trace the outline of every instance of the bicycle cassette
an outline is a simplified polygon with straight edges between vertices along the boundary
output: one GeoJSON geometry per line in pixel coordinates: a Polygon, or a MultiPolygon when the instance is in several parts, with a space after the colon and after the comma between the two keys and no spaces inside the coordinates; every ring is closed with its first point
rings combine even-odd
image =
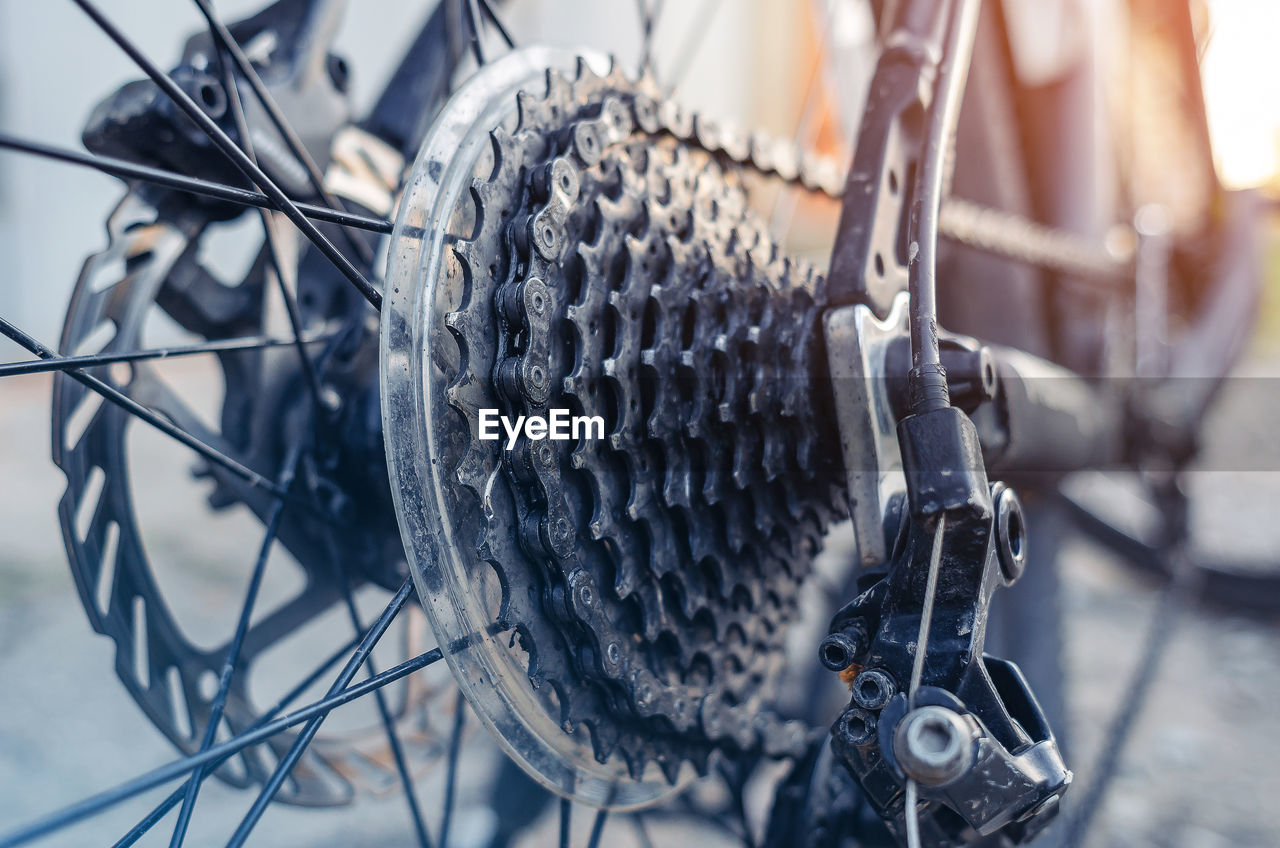
{"type": "Polygon", "coordinates": [[[778,179],[783,160],[656,99],[650,82],[630,80],[601,60],[532,47],[487,65],[455,95],[430,132],[408,182],[392,242],[383,328],[383,426],[404,539],[423,600],[462,688],[517,761],[558,793],[595,803],[626,807],[653,801],[718,752],[796,753],[809,730],[770,711],[788,623],[826,526],[844,510],[841,470],[817,329],[826,286],[815,268],[783,257],[750,207],[749,183],[762,176],[778,179]]]}

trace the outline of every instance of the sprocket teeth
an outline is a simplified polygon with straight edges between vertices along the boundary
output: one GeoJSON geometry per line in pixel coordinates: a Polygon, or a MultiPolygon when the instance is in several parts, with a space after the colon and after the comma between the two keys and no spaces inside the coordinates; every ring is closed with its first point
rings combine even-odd
{"type": "Polygon", "coordinates": [[[504,577],[504,621],[520,626],[532,684],[555,692],[567,731],[583,726],[601,763],[619,755],[637,779],[652,760],[673,783],[685,759],[703,773],[717,744],[741,751],[761,745],[751,720],[779,667],[779,647],[833,492],[838,499],[837,474],[814,465],[820,446],[812,419],[813,350],[806,346],[822,302],[820,277],[786,259],[748,208],[745,183],[729,160],[763,156],[747,139],[636,90],[616,64],[603,76],[581,61],[571,76],[548,71],[545,93],[519,93],[515,131],[495,130],[492,173],[474,185],[476,232],[453,247],[457,271],[467,281],[461,304],[443,320],[458,348],[459,371],[447,390],[449,404],[467,421],[469,442],[453,468],[461,486],[476,495],[484,521],[476,551],[504,577]],[[605,411],[607,438],[565,445],[531,482],[515,478],[502,450],[477,448],[477,409],[500,398],[531,412],[560,401],[587,415],[605,411]],[[549,286],[554,317],[548,329],[513,320],[495,306],[496,293],[536,275],[549,286]],[[538,405],[498,390],[498,362],[528,357],[536,347],[551,377],[552,397],[538,405]],[[578,524],[570,549],[559,556],[537,555],[546,537],[528,533],[516,544],[518,528],[556,511],[578,524]],[[553,251],[539,251],[535,238],[512,236],[517,227],[542,214],[564,240],[553,251]],[[537,173],[553,160],[575,169],[579,187],[563,197],[537,173]],[[707,687],[721,696],[716,733],[705,732],[700,719],[707,687]],[[572,593],[587,577],[597,600],[584,603],[572,593]],[[562,486],[573,495],[555,501],[562,486]]]}

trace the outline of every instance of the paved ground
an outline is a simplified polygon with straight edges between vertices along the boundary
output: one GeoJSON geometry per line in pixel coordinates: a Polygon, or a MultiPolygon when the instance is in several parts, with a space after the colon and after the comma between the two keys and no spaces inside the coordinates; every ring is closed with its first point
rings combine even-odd
{"type": "MultiPolygon", "coordinates": [[[[115,680],[109,643],[90,632],[71,586],[54,516],[63,481],[48,459],[48,383],[40,378],[0,381],[0,464],[6,484],[0,495],[0,774],[0,830],[167,761],[174,752],[145,720],[115,680]]],[[[1091,845],[1205,848],[1280,845],[1280,806],[1272,802],[1280,786],[1280,735],[1275,728],[1275,705],[1280,699],[1280,619],[1249,618],[1197,607],[1189,611],[1174,640],[1092,840],[1091,845]]],[[[1159,590],[1098,550],[1076,543],[1065,560],[1074,747],[1071,761],[1086,786],[1109,717],[1120,700],[1159,590]]],[[[156,514],[148,541],[157,555],[178,558],[195,599],[188,613],[203,624],[226,623],[243,572],[229,573],[223,565],[236,555],[243,563],[258,541],[251,524],[230,522],[199,536],[198,501],[172,496],[164,481],[183,479],[188,460],[165,445],[139,448],[140,473],[155,484],[139,487],[139,503],[156,514]]],[[[1197,521],[1206,544],[1275,556],[1280,549],[1280,524],[1273,517],[1280,500],[1280,474],[1273,458],[1269,472],[1208,473],[1195,484],[1218,499],[1197,521]]],[[[367,798],[356,808],[313,811],[274,807],[254,844],[332,846],[403,844],[406,816],[403,798],[367,798]]],[[[220,845],[249,799],[211,780],[196,814],[191,845],[220,845]]],[[[85,846],[108,845],[160,797],[154,792],[106,817],[39,844],[85,846]]],[[[495,820],[468,789],[453,832],[458,846],[480,844],[495,820]]],[[[656,820],[649,823],[656,844],[718,844],[707,832],[656,820]]],[[[419,789],[432,821],[437,817],[439,778],[427,776],[419,789]]],[[[630,828],[615,818],[606,834],[606,844],[635,844],[630,828]]],[[[553,844],[555,823],[548,819],[537,829],[538,844],[553,844]]],[[[591,824],[589,814],[579,812],[574,826],[581,844],[591,824]]],[[[1276,451],[1275,438],[1256,425],[1249,431],[1276,451]]],[[[467,786],[480,778],[463,775],[467,786]]]]}

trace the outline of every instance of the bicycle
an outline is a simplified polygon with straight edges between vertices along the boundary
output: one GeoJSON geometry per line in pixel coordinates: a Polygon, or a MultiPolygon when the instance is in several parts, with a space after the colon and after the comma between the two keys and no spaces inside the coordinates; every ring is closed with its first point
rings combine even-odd
{"type": "MultiPolygon", "coordinates": [[[[350,69],[329,49],[341,3],[284,0],[227,27],[207,0],[194,0],[208,25],[166,74],[88,0],[74,1],[149,77],[109,96],[87,122],[86,155],[4,135],[0,146],[95,168],[125,179],[131,189],[108,222],[109,247],[84,265],[57,353],[6,320],[0,331],[38,357],[0,374],[55,370],[53,459],[69,479],[59,512],[74,578],[91,625],[117,645],[116,673],[147,716],[185,755],[177,762],[0,836],[0,845],[20,845],[153,787],[182,783],[115,844],[131,845],[176,808],[172,844],[181,844],[207,776],[259,792],[228,844],[243,845],[272,801],[326,806],[351,801],[360,770],[402,787],[418,844],[434,844],[413,785],[428,760],[445,759],[438,843],[447,844],[469,711],[533,781],[498,767],[512,820],[493,839],[510,838],[558,794],[563,845],[574,801],[599,808],[588,843],[600,843],[608,810],[644,809],[677,795],[699,817],[753,844],[744,795],[767,761],[790,762],[763,836],[768,844],[972,844],[994,835],[1025,843],[1050,827],[1071,777],[1051,729],[1062,716],[1051,577],[1026,577],[1028,517],[1012,487],[1049,491],[1064,472],[1101,466],[1148,466],[1174,520],[1146,557],[1180,563],[1175,472],[1193,456],[1193,436],[1233,358],[1258,285],[1247,209],[1236,211],[1215,184],[1194,96],[1185,115],[1207,201],[1192,209],[1202,239],[1184,245],[1153,205],[1108,245],[1080,204],[1079,173],[1094,174],[1105,155],[1083,140],[1094,125],[1064,93],[1041,96],[1049,133],[1079,129],[1077,150],[1009,154],[1018,92],[1003,11],[968,0],[870,3],[878,49],[847,178],[840,163],[719,126],[676,105],[653,74],[656,9],[642,2],[639,76],[595,52],[519,45],[487,0],[439,4],[368,117],[351,122],[345,102],[350,69]],[[266,530],[231,638],[208,649],[192,642],[169,607],[133,512],[126,422],[134,417],[197,453],[211,508],[246,511],[266,530]],[[841,679],[851,695],[835,716],[785,702],[787,684],[818,685],[783,661],[823,534],[848,515],[857,553],[832,579],[844,594],[817,651],[826,685],[841,679]],[[310,676],[265,698],[250,688],[250,666],[336,609],[353,631],[310,676]],[[1021,580],[1047,623],[1014,631],[1034,685],[1012,663],[983,655],[992,593],[1021,580]],[[794,201],[840,207],[829,271],[787,255],[775,228],[794,201]],[[201,254],[205,239],[257,208],[264,240],[238,281],[220,282],[201,254]],[[213,353],[226,389],[210,418],[169,388],[153,363],[213,353]],[[1079,377],[1100,366],[1102,315],[1136,318],[1135,381],[1079,377]],[[302,584],[266,616],[256,611],[275,544],[295,560],[302,584]],[[333,709],[372,693],[371,727],[349,738],[316,737],[333,709]],[[198,342],[146,346],[157,310],[198,342]],[[543,424],[486,444],[484,413],[543,424]],[[712,773],[729,789],[721,804],[679,793],[712,773]],[[1210,360],[1203,392],[1186,393],[1178,362],[1210,360]],[[1207,316],[1169,353],[1168,315],[1207,316]],[[394,623],[402,645],[386,670],[370,654],[394,623]],[[371,626],[358,602],[360,587],[391,593],[371,626]],[[555,414],[568,409],[587,422],[586,434],[555,435],[555,414]],[[341,662],[330,688],[306,707],[290,707],[341,662]],[[438,646],[424,651],[427,624],[406,610],[416,594],[438,646]],[[1180,291],[1204,265],[1219,284],[1180,291]],[[942,275],[983,281],[965,289],[936,283],[942,275]]],[[[1186,7],[1133,4],[1134,19],[1157,14],[1183,74],[1194,72],[1194,34],[1186,7]]],[[[1181,565],[1174,598],[1218,573],[1181,565]]]]}

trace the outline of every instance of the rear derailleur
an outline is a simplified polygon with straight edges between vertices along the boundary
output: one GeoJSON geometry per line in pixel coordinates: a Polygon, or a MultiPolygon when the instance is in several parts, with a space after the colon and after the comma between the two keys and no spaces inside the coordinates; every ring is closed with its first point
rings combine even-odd
{"type": "MultiPolygon", "coordinates": [[[[1026,565],[1025,522],[1017,495],[1004,483],[988,483],[976,427],[960,408],[949,408],[902,417],[896,432],[881,432],[881,449],[896,449],[902,470],[877,479],[895,479],[906,488],[883,495],[883,564],[869,568],[857,584],[862,593],[839,610],[818,650],[821,663],[851,686],[851,700],[831,728],[829,760],[840,763],[861,789],[861,797],[899,842],[907,843],[907,816],[914,816],[923,846],[959,846],[998,834],[1016,845],[1029,841],[1050,824],[1071,778],[1046,719],[1017,665],[983,653],[989,607],[993,592],[1018,580],[1026,565]],[[915,810],[908,809],[908,781],[919,799],[915,810]]],[[[854,503],[855,513],[871,505],[854,503]]]]}

